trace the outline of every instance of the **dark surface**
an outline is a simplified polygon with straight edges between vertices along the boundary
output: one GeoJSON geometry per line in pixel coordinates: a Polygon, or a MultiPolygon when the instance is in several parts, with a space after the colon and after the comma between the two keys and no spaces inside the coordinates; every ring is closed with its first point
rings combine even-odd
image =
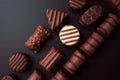
{"type": "MultiPolygon", "coordinates": [[[[51,80],[50,79],[55,73],[61,65],[57,66],[53,70],[53,71],[49,73],[40,67],[38,63],[41,59],[48,51],[52,46],[56,46],[58,48],[65,54],[67,58],[66,57],[65,62],[77,48],[78,49],[81,44],[85,41],[96,28],[105,18],[108,12],[111,11],[107,5],[100,0],[90,0],[90,4],[85,9],[86,11],[88,7],[93,4],[100,4],[103,6],[104,10],[103,14],[101,18],[97,23],[86,29],[82,27],[79,23],[79,15],[83,13],[85,11],[83,10],[80,12],[73,12],[69,7],[67,3],[67,0],[0,0],[0,78],[5,75],[12,72],[16,74],[20,80],[26,80],[29,75],[31,74],[34,69],[34,68],[38,68],[40,70],[47,76],[47,80],[51,80]],[[50,27],[48,24],[45,12],[47,8],[52,8],[61,10],[69,13],[69,19],[65,24],[69,23],[78,27],[81,33],[81,41],[75,46],[71,47],[67,47],[61,44],[61,43],[58,36],[58,31],[54,32],[53,33],[51,37],[46,43],[43,47],[39,54],[35,54],[27,49],[24,45],[25,42],[28,38],[34,31],[35,30],[37,25],[41,24],[47,26],[49,29],[50,27]],[[31,57],[33,64],[30,69],[25,72],[20,73],[16,73],[10,70],[8,63],[9,58],[15,51],[21,51],[26,53],[31,57]]],[[[119,48],[120,42],[120,27],[118,26],[112,34],[96,52],[91,59],[87,62],[79,69],[77,74],[73,77],[73,80],[120,80],[120,76],[119,78],[120,72],[120,46],[119,48]]]]}

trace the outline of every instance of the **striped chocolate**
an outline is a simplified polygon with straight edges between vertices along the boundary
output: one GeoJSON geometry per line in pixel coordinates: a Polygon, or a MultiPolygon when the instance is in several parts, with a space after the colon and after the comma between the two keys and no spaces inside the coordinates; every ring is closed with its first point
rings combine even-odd
{"type": "Polygon", "coordinates": [[[9,65],[12,70],[16,72],[22,72],[26,70],[26,68],[27,70],[30,64],[30,60],[27,54],[25,54],[21,52],[16,52],[18,53],[14,53],[10,58],[9,61],[9,65]]]}
{"type": "Polygon", "coordinates": [[[79,51],[77,49],[68,61],[64,66],[65,69],[73,75],[75,74],[80,67],[84,62],[86,60],[85,56],[79,51]]]}
{"type": "Polygon", "coordinates": [[[68,3],[71,8],[72,9],[76,11],[80,10],[81,9],[87,4],[87,0],[68,0],[68,3]]]}
{"type": "Polygon", "coordinates": [[[39,64],[47,71],[49,72],[53,67],[60,59],[64,57],[64,55],[57,49],[53,47],[52,49],[51,47],[51,49],[45,57],[41,60],[39,64]]]}
{"type": "Polygon", "coordinates": [[[68,15],[68,14],[62,11],[57,10],[53,9],[47,9],[46,11],[46,15],[48,19],[48,23],[50,24],[51,28],[51,30],[55,30],[62,24],[64,20],[68,15]]]}
{"type": "Polygon", "coordinates": [[[61,29],[61,30],[59,34],[60,39],[63,44],[69,46],[75,45],[79,40],[80,38],[80,34],[77,28],[71,25],[67,25],[65,26],[61,29]]]}

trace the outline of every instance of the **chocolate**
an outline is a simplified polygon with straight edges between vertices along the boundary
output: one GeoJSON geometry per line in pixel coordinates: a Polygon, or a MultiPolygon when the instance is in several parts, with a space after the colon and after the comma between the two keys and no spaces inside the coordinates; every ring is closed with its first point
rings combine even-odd
{"type": "Polygon", "coordinates": [[[91,25],[97,21],[100,17],[102,13],[102,6],[98,5],[94,5],[92,6],[80,17],[80,21],[79,21],[82,25],[86,27],[91,25]]]}
{"type": "Polygon", "coordinates": [[[111,13],[109,13],[107,17],[103,23],[97,28],[97,31],[105,37],[109,37],[109,36],[113,31],[118,24],[119,24],[120,20],[117,16],[111,13]]]}
{"type": "Polygon", "coordinates": [[[1,80],[15,80],[15,78],[14,74],[7,74],[9,75],[5,75],[1,80]]]}
{"type": "Polygon", "coordinates": [[[66,17],[68,17],[68,14],[62,11],[61,11],[54,9],[47,9],[46,11],[46,15],[48,19],[48,22],[51,27],[51,30],[56,30],[58,27],[59,29],[59,27],[63,22],[66,17]]]}
{"type": "Polygon", "coordinates": [[[69,79],[60,69],[53,77],[51,80],[69,80],[69,79]]]}
{"type": "Polygon", "coordinates": [[[9,65],[12,70],[16,72],[22,72],[26,70],[26,68],[27,70],[30,65],[30,61],[31,61],[28,55],[22,52],[17,52],[15,53],[10,57],[9,61],[9,65]]]}
{"type": "Polygon", "coordinates": [[[49,72],[50,70],[51,72],[51,70],[54,66],[60,59],[64,57],[64,55],[57,49],[53,47],[54,48],[51,48],[47,55],[42,59],[39,63],[45,70],[49,72]]]}
{"type": "Polygon", "coordinates": [[[96,32],[91,33],[93,34],[88,38],[88,40],[79,48],[90,56],[94,55],[93,54],[96,50],[104,41],[103,37],[96,32]]]}
{"type": "Polygon", "coordinates": [[[88,1],[86,0],[68,0],[68,3],[71,9],[73,9],[75,11],[82,10],[80,9],[84,8],[88,1]]]}
{"type": "Polygon", "coordinates": [[[44,76],[43,75],[39,70],[35,69],[31,75],[29,76],[27,80],[44,80],[44,76]]]}
{"type": "Polygon", "coordinates": [[[116,10],[119,16],[120,16],[120,0],[105,0],[108,4],[109,6],[116,10]]]}
{"type": "Polygon", "coordinates": [[[63,27],[60,32],[59,35],[61,41],[64,45],[69,46],[75,45],[79,40],[80,38],[80,34],[77,28],[71,25],[67,25],[63,27]]]}
{"type": "Polygon", "coordinates": [[[45,28],[44,26],[38,25],[37,29],[35,31],[29,38],[25,43],[25,46],[29,49],[35,53],[38,53],[40,50],[45,40],[50,36],[51,32],[50,33],[49,29],[45,28]]]}
{"type": "Polygon", "coordinates": [[[77,49],[67,62],[64,66],[64,67],[67,71],[73,75],[75,74],[80,67],[84,62],[86,60],[85,56],[79,51],[77,49]]]}

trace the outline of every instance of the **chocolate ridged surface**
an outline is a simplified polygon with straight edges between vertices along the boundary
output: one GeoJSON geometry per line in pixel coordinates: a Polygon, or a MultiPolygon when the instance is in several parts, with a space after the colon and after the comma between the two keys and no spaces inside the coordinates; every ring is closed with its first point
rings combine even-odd
{"type": "Polygon", "coordinates": [[[76,11],[80,10],[81,9],[87,4],[87,0],[68,0],[68,3],[71,8],[76,11]]]}
{"type": "Polygon", "coordinates": [[[75,74],[80,67],[84,62],[86,60],[85,56],[79,51],[77,49],[67,62],[64,66],[65,69],[73,75],[75,74]]]}
{"type": "Polygon", "coordinates": [[[29,49],[33,51],[34,53],[38,53],[40,50],[45,40],[49,37],[51,33],[49,29],[48,29],[43,26],[39,25],[36,29],[34,33],[34,35],[33,33],[25,43],[25,46],[29,49]]]}
{"type": "Polygon", "coordinates": [[[26,68],[27,70],[30,64],[30,59],[27,54],[26,54],[22,52],[17,52],[15,53],[10,57],[9,61],[9,65],[12,70],[16,72],[22,72],[26,70],[26,68]]]}
{"type": "Polygon", "coordinates": [[[63,44],[69,46],[75,45],[79,40],[80,38],[80,34],[77,28],[71,25],[67,25],[65,26],[61,29],[61,30],[59,34],[60,39],[63,44]]]}
{"type": "Polygon", "coordinates": [[[48,22],[51,27],[51,30],[55,30],[62,24],[64,20],[68,15],[68,14],[62,11],[54,9],[47,9],[46,11],[46,15],[48,19],[48,22]]]}
{"type": "Polygon", "coordinates": [[[5,75],[1,80],[15,80],[14,75],[12,74],[7,74],[9,75],[5,75]]]}
{"type": "Polygon", "coordinates": [[[93,34],[88,38],[88,40],[79,48],[90,56],[94,55],[93,54],[96,50],[104,41],[103,37],[96,32],[91,33],[93,34]]]}
{"type": "Polygon", "coordinates": [[[64,57],[64,55],[57,49],[53,47],[54,48],[51,48],[47,55],[41,60],[39,64],[47,71],[50,71],[53,67],[60,59],[64,57]]]}
{"type": "Polygon", "coordinates": [[[108,37],[113,31],[118,24],[120,23],[120,19],[115,15],[111,13],[109,13],[107,17],[103,23],[97,28],[97,31],[103,35],[104,37],[108,37]]]}
{"type": "Polygon", "coordinates": [[[82,25],[86,27],[87,26],[89,26],[96,22],[100,17],[102,13],[102,6],[98,5],[94,5],[92,6],[80,17],[80,21],[79,21],[82,25]]]}

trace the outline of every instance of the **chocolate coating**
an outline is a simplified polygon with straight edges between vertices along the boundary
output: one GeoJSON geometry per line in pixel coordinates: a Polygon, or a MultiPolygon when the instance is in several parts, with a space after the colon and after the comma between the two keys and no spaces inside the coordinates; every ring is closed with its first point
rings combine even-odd
{"type": "Polygon", "coordinates": [[[94,5],[92,6],[80,17],[80,21],[79,21],[82,25],[86,27],[87,26],[89,26],[96,22],[100,17],[102,13],[102,6],[98,5],[94,5]]]}
{"type": "Polygon", "coordinates": [[[39,63],[45,70],[49,72],[53,67],[60,59],[64,57],[64,55],[57,49],[53,47],[52,49],[51,47],[51,49],[48,53],[39,63]]]}
{"type": "Polygon", "coordinates": [[[67,71],[73,75],[75,74],[80,67],[84,62],[86,59],[84,55],[81,55],[83,54],[79,51],[77,49],[67,62],[64,66],[64,67],[67,71]]]}
{"type": "Polygon", "coordinates": [[[16,72],[22,72],[26,70],[26,68],[27,70],[30,64],[30,60],[31,61],[27,54],[26,54],[22,52],[18,52],[14,53],[10,58],[9,61],[9,65],[12,70],[16,72]]]}
{"type": "Polygon", "coordinates": [[[59,27],[63,22],[66,17],[68,17],[68,14],[62,11],[61,11],[54,9],[47,9],[46,11],[46,15],[48,19],[48,22],[51,27],[51,30],[56,30],[58,27],[59,29],[59,27]]]}
{"type": "Polygon", "coordinates": [[[15,80],[14,74],[7,74],[9,75],[5,75],[1,80],[15,80]]]}
{"type": "Polygon", "coordinates": [[[35,31],[34,34],[33,33],[25,43],[25,46],[29,49],[35,53],[38,53],[40,50],[45,40],[50,36],[51,32],[50,33],[49,29],[46,28],[40,25],[39,25],[35,31]]]}

